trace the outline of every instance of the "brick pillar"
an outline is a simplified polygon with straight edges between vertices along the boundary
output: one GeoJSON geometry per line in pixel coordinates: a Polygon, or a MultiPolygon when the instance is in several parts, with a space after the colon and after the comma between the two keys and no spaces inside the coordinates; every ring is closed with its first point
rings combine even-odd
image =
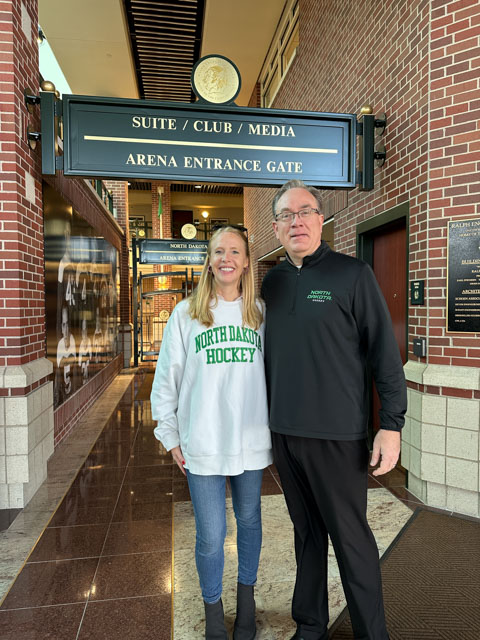
{"type": "Polygon", "coordinates": [[[172,230],[171,195],[170,190],[170,183],[162,181],[152,181],[152,238],[171,238],[172,230]],[[162,214],[160,218],[158,215],[158,210],[160,194],[162,199],[162,214]],[[163,193],[159,194],[159,190],[163,189],[163,193]]]}
{"type": "Polygon", "coordinates": [[[132,304],[130,284],[129,251],[130,245],[129,222],[128,195],[128,182],[111,180],[104,183],[112,193],[113,199],[113,205],[116,212],[116,218],[118,223],[124,232],[119,259],[120,285],[119,314],[120,322],[119,329],[120,339],[124,356],[124,368],[130,367],[131,363],[133,344],[132,304]]]}
{"type": "MultiPolygon", "coordinates": [[[[168,239],[172,237],[172,219],[171,200],[170,183],[162,181],[152,181],[152,238],[163,238],[168,239]],[[159,200],[160,196],[162,200],[162,215],[158,217],[159,200]]],[[[167,309],[170,313],[174,307],[174,302],[169,299],[168,301],[157,296],[154,302],[155,313],[158,315],[161,309],[167,309]]],[[[156,282],[156,289],[164,288],[168,289],[172,288],[172,279],[168,276],[165,282],[156,282]]],[[[169,267],[164,265],[157,265],[156,272],[165,271],[169,272],[169,267]]]]}
{"type": "Polygon", "coordinates": [[[446,333],[447,241],[448,221],[473,219],[480,220],[480,51],[480,4],[474,0],[462,2],[432,2],[429,55],[430,87],[429,155],[428,206],[428,227],[422,236],[423,252],[421,259],[424,265],[427,297],[425,335],[427,339],[427,357],[420,359],[410,357],[405,369],[408,383],[409,405],[403,439],[402,463],[409,471],[408,488],[430,505],[480,517],[480,333],[446,333]]]}
{"type": "Polygon", "coordinates": [[[261,107],[261,85],[258,81],[254,87],[253,91],[248,104],[249,107],[253,107],[257,108],[261,107]]]}
{"type": "Polygon", "coordinates": [[[2,275],[0,283],[0,508],[19,508],[27,504],[46,476],[46,464],[54,448],[53,384],[49,379],[53,366],[45,357],[45,321],[43,223],[40,145],[33,152],[27,144],[26,133],[29,123],[38,131],[40,116],[38,105],[30,115],[25,108],[24,91],[26,87],[38,94],[38,48],[37,41],[38,9],[36,0],[7,0],[2,3],[0,23],[2,82],[0,121],[0,267],[2,275]]]}

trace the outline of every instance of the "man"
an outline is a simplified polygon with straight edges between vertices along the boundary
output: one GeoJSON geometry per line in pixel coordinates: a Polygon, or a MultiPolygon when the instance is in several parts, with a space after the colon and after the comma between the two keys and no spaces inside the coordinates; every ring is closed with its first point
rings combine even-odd
{"type": "Polygon", "coordinates": [[[387,640],[377,545],[366,519],[368,472],[367,424],[368,408],[367,364],[371,369],[381,401],[381,428],[375,436],[371,465],[381,464],[372,474],[379,475],[394,469],[400,450],[400,435],[406,408],[406,387],[402,364],[387,308],[371,268],[357,259],[332,251],[321,238],[323,221],[320,192],[294,179],[280,188],[273,201],[273,231],[287,251],[286,260],[266,274],[261,292],[267,307],[265,356],[274,459],[280,475],[290,516],[294,525],[297,574],[291,612],[298,628],[292,639],[323,640],[328,639],[327,556],[329,534],[335,551],[356,639],[387,640]]]}

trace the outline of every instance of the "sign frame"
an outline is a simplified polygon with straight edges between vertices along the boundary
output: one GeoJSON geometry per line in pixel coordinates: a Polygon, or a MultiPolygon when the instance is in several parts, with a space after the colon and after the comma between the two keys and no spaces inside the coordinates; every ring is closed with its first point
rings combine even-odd
{"type": "MultiPolygon", "coordinates": [[[[137,178],[154,180],[185,181],[204,183],[234,183],[249,186],[281,186],[287,179],[298,178],[308,184],[330,189],[341,188],[355,188],[357,184],[356,156],[357,148],[357,115],[345,114],[243,107],[232,104],[181,103],[75,95],[63,95],[63,120],[64,142],[63,169],[64,175],[89,178],[128,179],[137,178]],[[341,154],[341,178],[335,176],[331,179],[321,174],[310,177],[289,171],[270,175],[263,170],[256,175],[239,177],[233,170],[224,175],[209,170],[208,175],[196,173],[190,168],[180,171],[154,171],[141,168],[134,171],[132,166],[114,170],[92,165],[93,153],[87,168],[85,159],[81,168],[78,158],[81,142],[81,133],[79,129],[78,112],[82,108],[92,111],[92,119],[96,113],[105,114],[115,109],[120,113],[169,118],[184,118],[213,119],[218,122],[259,122],[272,125],[280,123],[286,127],[316,125],[330,128],[338,125],[343,131],[338,135],[342,140],[339,150],[313,149],[291,146],[297,158],[304,157],[312,158],[312,152],[341,154]]],[[[284,147],[279,147],[277,139],[273,144],[265,144],[264,151],[272,147],[272,155],[279,148],[289,151],[288,140],[283,139],[284,147]]],[[[219,142],[210,146],[254,148],[247,145],[232,145],[219,142]]],[[[182,145],[196,144],[200,149],[205,142],[174,141],[182,145]]],[[[166,140],[155,140],[156,152],[163,146],[159,143],[166,140]]],[[[121,142],[129,142],[119,136],[121,142]]],[[[103,136],[88,136],[97,139],[103,136]]],[[[145,145],[150,140],[145,136],[145,145]]],[[[167,142],[170,147],[174,142],[167,142]]]]}
{"type": "Polygon", "coordinates": [[[153,264],[199,266],[204,264],[207,253],[207,249],[209,242],[206,240],[187,240],[182,238],[180,239],[143,239],[137,242],[139,249],[139,264],[153,264]],[[187,255],[194,259],[188,259],[184,257],[187,255]]]}

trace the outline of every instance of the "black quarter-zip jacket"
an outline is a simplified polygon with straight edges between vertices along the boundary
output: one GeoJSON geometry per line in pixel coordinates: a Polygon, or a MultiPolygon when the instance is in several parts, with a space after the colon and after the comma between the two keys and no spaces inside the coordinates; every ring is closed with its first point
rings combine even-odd
{"type": "Polygon", "coordinates": [[[371,368],[381,402],[380,423],[383,429],[399,431],[403,427],[406,408],[406,384],[400,355],[387,306],[371,268],[360,260],[332,251],[323,240],[314,254],[304,257],[302,267],[298,268],[288,259],[268,272],[262,284],[262,296],[267,306],[265,349],[265,359],[271,430],[283,434],[337,440],[354,440],[364,438],[367,433],[368,410],[367,365],[371,368]]]}

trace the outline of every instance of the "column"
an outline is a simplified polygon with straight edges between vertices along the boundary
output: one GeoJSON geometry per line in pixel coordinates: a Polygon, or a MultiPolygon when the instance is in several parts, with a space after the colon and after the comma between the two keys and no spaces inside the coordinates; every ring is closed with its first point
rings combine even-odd
{"type": "Polygon", "coordinates": [[[432,16],[429,59],[430,75],[430,104],[429,130],[428,230],[417,233],[415,240],[416,263],[426,274],[412,273],[411,278],[426,279],[426,307],[420,307],[426,319],[419,318],[418,324],[427,340],[427,358],[410,357],[405,369],[408,384],[409,404],[403,439],[402,463],[409,471],[408,488],[429,505],[480,517],[480,333],[447,332],[447,285],[448,225],[449,221],[480,220],[480,187],[478,178],[480,166],[479,98],[480,94],[480,53],[478,46],[480,31],[480,5],[476,3],[437,2],[432,16]]]}
{"type": "Polygon", "coordinates": [[[32,151],[27,142],[27,125],[39,131],[40,115],[37,105],[29,115],[24,100],[24,91],[27,87],[38,95],[38,9],[36,0],[5,0],[0,15],[0,58],[2,65],[0,128],[0,287],[0,508],[19,508],[25,506],[46,477],[47,461],[54,449],[53,384],[49,377],[53,369],[52,363],[45,358],[45,314],[42,194],[40,144],[32,151]]]}
{"type": "Polygon", "coordinates": [[[129,224],[128,193],[128,182],[122,181],[105,181],[105,184],[112,193],[117,222],[124,232],[119,260],[120,282],[120,297],[118,302],[120,306],[119,314],[120,320],[119,329],[120,339],[124,356],[124,368],[130,367],[133,354],[133,339],[132,306],[130,283],[130,257],[129,253],[131,245],[130,241],[129,224]]]}

